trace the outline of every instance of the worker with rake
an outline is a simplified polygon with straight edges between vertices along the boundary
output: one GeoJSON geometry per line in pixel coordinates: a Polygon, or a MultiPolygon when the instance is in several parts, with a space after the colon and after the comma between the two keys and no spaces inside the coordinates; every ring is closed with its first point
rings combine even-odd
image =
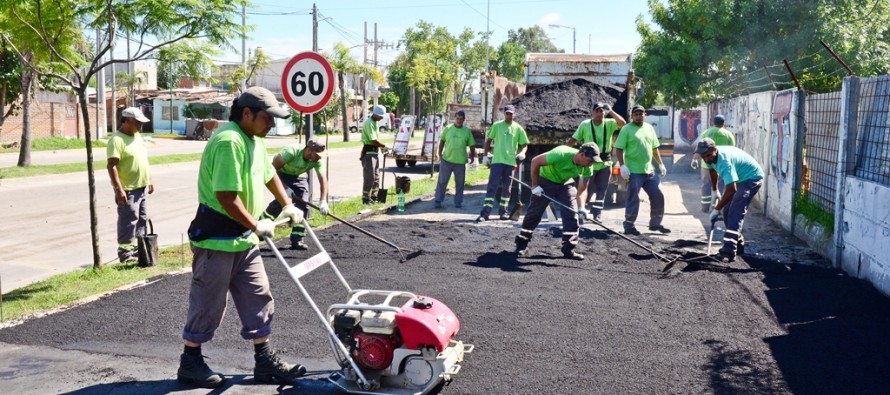
{"type": "Polygon", "coordinates": [[[527,248],[535,229],[540,222],[543,214],[550,202],[549,198],[559,202],[566,207],[560,207],[560,216],[562,220],[562,244],[561,251],[566,259],[584,260],[584,255],[574,251],[579,241],[579,216],[585,220],[589,213],[582,208],[587,186],[586,179],[593,174],[593,163],[603,163],[596,143],[585,143],[578,149],[566,146],[559,146],[532,159],[530,172],[532,192],[531,203],[523,221],[520,233],[515,239],[517,256],[522,257],[528,254],[527,248]],[[577,191],[574,183],[574,178],[581,176],[577,191]]]}

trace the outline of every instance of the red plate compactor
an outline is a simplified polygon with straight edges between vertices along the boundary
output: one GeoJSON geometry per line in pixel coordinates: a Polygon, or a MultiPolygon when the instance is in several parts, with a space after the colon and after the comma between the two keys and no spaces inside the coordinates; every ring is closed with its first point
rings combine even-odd
{"type": "MultiPolygon", "coordinates": [[[[449,383],[460,370],[465,355],[473,352],[474,346],[454,339],[460,328],[460,322],[450,308],[436,299],[403,291],[352,289],[340,272],[305,220],[306,234],[321,252],[294,266],[289,265],[270,238],[266,237],[266,242],[323,324],[328,336],[333,353],[341,369],[330,374],[328,380],[346,392],[354,394],[425,394],[440,385],[449,383]],[[323,265],[328,264],[348,293],[346,303],[331,305],[323,314],[299,279],[323,265]]],[[[286,220],[275,224],[285,224],[286,220]]]]}

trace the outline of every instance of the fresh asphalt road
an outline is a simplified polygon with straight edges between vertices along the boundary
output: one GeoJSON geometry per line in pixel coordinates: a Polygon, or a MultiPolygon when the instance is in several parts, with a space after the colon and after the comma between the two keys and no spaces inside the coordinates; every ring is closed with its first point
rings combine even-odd
{"type": "MultiPolygon", "coordinates": [[[[0,206],[5,214],[0,229],[0,274],[4,293],[53,275],[93,265],[89,217],[89,197],[86,172],[5,179],[0,180],[0,206]]],[[[198,161],[152,166],[152,176],[156,192],[149,196],[148,210],[161,246],[177,245],[186,241],[185,232],[197,206],[197,187],[198,161]]],[[[360,147],[330,150],[329,161],[330,194],[333,200],[360,195],[362,180],[361,164],[358,159],[360,147]]],[[[102,167],[95,169],[97,209],[100,251],[103,262],[116,261],[116,210],[107,171],[102,167]]],[[[155,143],[148,148],[151,156],[181,153],[201,152],[206,143],[201,141],[155,139],[155,143]]],[[[34,152],[33,164],[46,164],[85,161],[84,150],[66,150],[54,152],[34,152]]],[[[399,174],[415,178],[429,176],[423,173],[430,166],[419,166],[411,169],[399,169],[399,174]]],[[[267,146],[278,147],[296,142],[293,138],[267,138],[267,146]]],[[[14,162],[14,154],[1,154],[0,163],[14,162]]],[[[100,163],[105,158],[104,149],[95,150],[96,162],[100,163]]],[[[394,176],[390,173],[386,175],[385,186],[392,186],[394,176]]],[[[273,196],[267,192],[267,198],[270,202],[273,196]]]]}
{"type": "MultiPolygon", "coordinates": [[[[511,252],[519,223],[504,221],[473,223],[482,199],[482,187],[472,187],[464,208],[433,210],[430,200],[410,205],[406,212],[377,216],[359,225],[408,249],[424,249],[424,253],[402,264],[392,248],[341,225],[319,231],[319,237],[347,280],[355,288],[407,290],[439,299],[453,309],[462,324],[457,338],[477,346],[444,394],[890,394],[890,336],[890,302],[866,283],[829,268],[813,252],[752,209],[746,222],[747,254],[725,269],[682,264],[665,275],[653,255],[590,223],[582,228],[580,251],[588,257],[583,262],[561,259],[559,222],[542,222],[530,245],[530,256],[518,259],[511,252]]],[[[250,344],[240,338],[237,314],[230,308],[215,338],[203,348],[210,366],[231,378],[228,385],[218,390],[194,390],[175,381],[190,280],[189,273],[163,277],[149,284],[0,330],[0,386],[4,393],[27,394],[340,394],[323,380],[325,372],[335,368],[321,325],[280,265],[264,246],[263,254],[276,302],[273,343],[288,360],[304,364],[315,373],[294,386],[262,385],[253,382],[250,344]]],[[[685,250],[702,252],[705,214],[698,211],[694,175],[671,174],[663,187],[668,203],[665,224],[675,231],[666,236],[647,231],[633,239],[668,256],[685,250]]],[[[342,287],[327,267],[303,277],[305,286],[323,309],[346,298],[342,287]]],[[[619,230],[623,209],[610,209],[604,214],[606,225],[619,230]]],[[[316,252],[285,251],[284,255],[292,265],[316,252]]],[[[648,220],[648,204],[642,204],[640,217],[648,220]]]]}

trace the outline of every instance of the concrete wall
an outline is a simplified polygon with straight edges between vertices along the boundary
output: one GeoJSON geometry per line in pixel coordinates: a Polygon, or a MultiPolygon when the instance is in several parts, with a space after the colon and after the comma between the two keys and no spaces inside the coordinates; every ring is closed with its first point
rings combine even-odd
{"type": "Polygon", "coordinates": [[[841,262],[835,264],[847,273],[858,278],[866,279],[885,294],[890,295],[890,257],[885,249],[890,243],[890,204],[890,188],[885,186],[851,176],[845,178],[845,194],[843,203],[843,222],[836,227],[843,235],[844,244],[841,255],[841,262]]]}

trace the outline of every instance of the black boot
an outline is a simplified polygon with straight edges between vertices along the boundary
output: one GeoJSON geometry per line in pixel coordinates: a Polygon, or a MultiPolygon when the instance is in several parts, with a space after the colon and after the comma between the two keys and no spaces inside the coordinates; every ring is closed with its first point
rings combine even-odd
{"type": "Polygon", "coordinates": [[[518,257],[522,257],[526,256],[528,252],[527,249],[530,240],[526,239],[521,236],[516,236],[515,239],[516,247],[515,252],[518,257]]]}
{"type": "Polygon", "coordinates": [[[209,368],[200,352],[199,347],[196,354],[188,351],[181,354],[180,365],[177,374],[177,380],[182,383],[204,388],[216,388],[222,386],[226,380],[221,375],[216,373],[209,368]]]}
{"type": "Polygon", "coordinates": [[[561,251],[566,259],[581,260],[585,259],[584,255],[574,251],[575,246],[568,244],[564,244],[561,251]]]}
{"type": "Polygon", "coordinates": [[[306,374],[306,368],[298,364],[292,365],[281,359],[273,349],[266,342],[261,345],[254,346],[258,349],[255,355],[254,379],[258,382],[267,383],[271,383],[274,379],[281,383],[287,383],[306,374]]]}

